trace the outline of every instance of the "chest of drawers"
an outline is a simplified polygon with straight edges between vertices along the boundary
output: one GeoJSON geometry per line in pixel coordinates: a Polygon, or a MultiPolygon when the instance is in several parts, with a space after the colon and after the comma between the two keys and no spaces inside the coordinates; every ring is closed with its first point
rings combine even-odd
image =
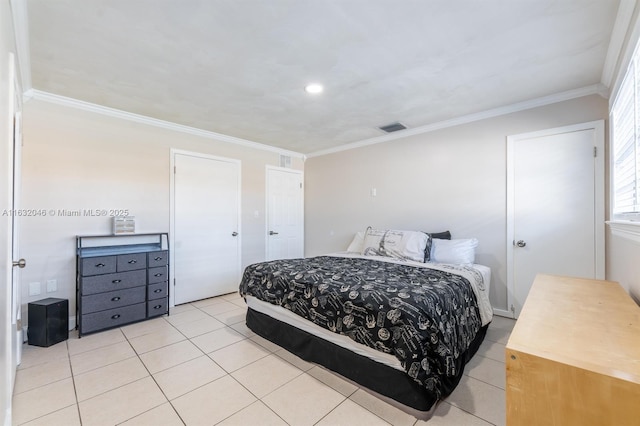
{"type": "Polygon", "coordinates": [[[167,233],[107,236],[77,236],[77,308],[76,317],[79,336],[124,325],[169,313],[168,301],[169,251],[167,233]]]}

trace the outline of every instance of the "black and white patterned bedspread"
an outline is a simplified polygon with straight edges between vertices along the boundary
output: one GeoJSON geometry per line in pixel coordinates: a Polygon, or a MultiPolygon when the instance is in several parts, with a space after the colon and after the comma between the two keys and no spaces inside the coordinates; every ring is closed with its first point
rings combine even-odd
{"type": "Polygon", "coordinates": [[[326,329],[348,336],[357,342],[396,356],[409,376],[427,389],[439,395],[440,383],[444,377],[457,375],[456,366],[463,365],[456,361],[468,348],[481,327],[481,320],[475,296],[468,279],[452,272],[359,258],[321,256],[313,258],[270,261],[251,265],[245,269],[240,286],[240,293],[283,307],[326,329]]]}

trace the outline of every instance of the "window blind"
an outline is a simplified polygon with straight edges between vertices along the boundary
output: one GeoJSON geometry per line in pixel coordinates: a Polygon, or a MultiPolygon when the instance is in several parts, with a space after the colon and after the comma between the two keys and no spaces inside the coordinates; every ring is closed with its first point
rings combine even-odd
{"type": "Polygon", "coordinates": [[[640,213],[640,197],[638,193],[640,186],[639,178],[640,170],[640,60],[637,49],[636,49],[619,91],[611,113],[612,137],[612,151],[613,157],[612,161],[613,203],[613,215],[622,216],[629,214],[640,213]]]}

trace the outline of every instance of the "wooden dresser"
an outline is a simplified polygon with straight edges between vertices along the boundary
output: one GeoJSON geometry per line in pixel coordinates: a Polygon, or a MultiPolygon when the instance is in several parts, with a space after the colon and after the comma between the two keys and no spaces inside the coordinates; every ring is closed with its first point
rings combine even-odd
{"type": "Polygon", "coordinates": [[[640,308],[623,288],[616,282],[545,275],[538,274],[506,346],[506,397],[507,425],[550,425],[567,426],[640,425],[640,308]]]}

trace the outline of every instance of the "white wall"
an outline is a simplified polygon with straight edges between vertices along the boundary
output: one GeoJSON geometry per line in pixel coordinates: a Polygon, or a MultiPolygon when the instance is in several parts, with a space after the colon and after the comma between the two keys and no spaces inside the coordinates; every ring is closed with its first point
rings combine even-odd
{"type": "MultiPolygon", "coordinates": [[[[265,250],[265,165],[279,165],[279,153],[223,142],[32,99],[24,105],[24,127],[22,207],[26,209],[44,209],[48,215],[24,218],[20,224],[21,250],[29,265],[24,269],[22,282],[23,310],[28,302],[46,297],[58,297],[70,299],[70,313],[75,313],[75,235],[110,234],[112,219],[103,217],[66,217],[58,214],[58,210],[111,209],[128,209],[136,219],[136,232],[168,232],[170,217],[170,149],[174,148],[241,160],[242,179],[242,266],[264,260],[265,250]],[[38,296],[28,296],[29,282],[40,282],[43,293],[38,296]],[[58,292],[46,293],[46,280],[57,279],[58,292]],[[256,210],[260,213],[258,219],[253,215],[256,210]]],[[[303,165],[301,158],[293,158],[293,168],[301,169],[303,165]]]]}
{"type": "Polygon", "coordinates": [[[607,100],[594,95],[384,143],[308,159],[305,164],[305,256],[316,255],[345,249],[356,231],[372,226],[378,228],[420,230],[431,232],[450,230],[454,238],[478,237],[479,241],[476,262],[492,267],[491,300],[495,308],[506,309],[507,296],[506,275],[506,137],[510,135],[607,118],[607,100]],[[377,188],[377,197],[370,196],[370,188],[377,188]]]}
{"type": "MultiPolygon", "coordinates": [[[[640,302],[640,250],[640,243],[634,241],[617,235],[612,235],[609,229],[607,229],[607,279],[619,282],[632,296],[640,305],[640,302]]],[[[635,47],[640,39],[640,8],[637,2],[631,18],[631,29],[626,36],[623,47],[623,53],[618,63],[614,74],[616,77],[610,100],[610,106],[615,101],[615,97],[620,87],[635,47]]]]}

